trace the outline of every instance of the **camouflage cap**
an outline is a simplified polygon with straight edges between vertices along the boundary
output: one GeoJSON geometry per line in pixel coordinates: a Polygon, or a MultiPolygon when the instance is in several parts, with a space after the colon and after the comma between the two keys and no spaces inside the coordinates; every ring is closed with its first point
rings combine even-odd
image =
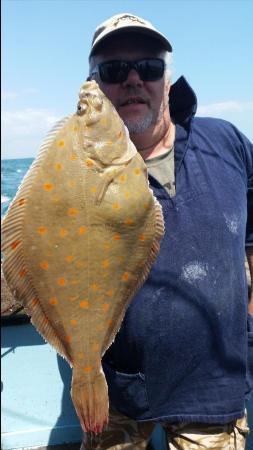
{"type": "Polygon", "coordinates": [[[161,42],[165,50],[172,53],[172,47],[171,45],[164,35],[159,32],[150,22],[144,19],[134,15],[127,13],[123,13],[114,16],[105,21],[96,28],[92,41],[90,56],[94,53],[98,46],[102,41],[110,36],[114,35],[121,32],[135,32],[147,35],[153,37],[157,40],[161,42]]]}

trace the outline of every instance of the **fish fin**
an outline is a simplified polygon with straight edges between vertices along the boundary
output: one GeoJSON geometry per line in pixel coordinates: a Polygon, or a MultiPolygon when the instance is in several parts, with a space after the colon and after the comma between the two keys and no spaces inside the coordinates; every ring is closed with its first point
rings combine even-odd
{"type": "Polygon", "coordinates": [[[99,206],[101,203],[104,197],[109,186],[113,180],[114,178],[112,174],[106,174],[101,181],[98,187],[96,195],[94,201],[95,205],[99,206]]]}
{"type": "Polygon", "coordinates": [[[59,338],[52,324],[48,319],[43,309],[36,291],[26,263],[24,254],[22,230],[26,217],[26,204],[25,199],[33,187],[33,182],[36,176],[37,172],[49,146],[53,143],[56,135],[72,116],[68,116],[59,121],[47,135],[43,141],[36,158],[24,178],[16,195],[10,205],[6,215],[2,222],[2,251],[4,255],[2,266],[3,273],[10,291],[18,305],[24,306],[24,312],[31,317],[31,322],[42,336],[46,340],[55,348],[57,352],[67,359],[71,366],[71,359],[66,348],[59,338]]]}
{"type": "Polygon", "coordinates": [[[114,179],[118,177],[120,173],[124,170],[125,166],[121,166],[117,168],[115,168],[105,173],[102,177],[101,181],[98,185],[98,187],[96,195],[94,201],[95,205],[100,205],[107,191],[109,186],[114,180],[114,179]]]}
{"type": "Polygon", "coordinates": [[[84,383],[83,381],[84,375],[77,372],[74,366],[73,371],[71,391],[72,400],[82,428],[84,432],[101,433],[104,427],[108,422],[108,412],[109,408],[107,383],[101,366],[100,371],[95,377],[91,378],[89,374],[85,375],[90,378],[84,383]]]}

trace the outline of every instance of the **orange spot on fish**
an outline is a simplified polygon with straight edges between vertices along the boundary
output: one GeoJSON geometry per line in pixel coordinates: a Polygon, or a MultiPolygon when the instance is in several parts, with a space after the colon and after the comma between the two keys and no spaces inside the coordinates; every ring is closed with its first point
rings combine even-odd
{"type": "Polygon", "coordinates": [[[119,139],[122,135],[122,132],[120,131],[117,136],[119,139]]]}
{"type": "Polygon", "coordinates": [[[97,343],[94,343],[92,346],[92,350],[95,352],[99,351],[100,347],[101,346],[97,343]]]}
{"type": "Polygon", "coordinates": [[[74,180],[69,180],[67,183],[67,184],[70,188],[74,188],[76,185],[76,181],[74,180]]]}
{"type": "Polygon", "coordinates": [[[83,370],[85,373],[89,373],[93,370],[91,366],[87,366],[83,368],[83,370]]]}
{"type": "Polygon", "coordinates": [[[116,241],[121,239],[121,236],[119,234],[115,234],[113,237],[114,238],[112,239],[116,241]]]}
{"type": "Polygon", "coordinates": [[[70,323],[72,326],[76,326],[77,324],[77,320],[76,319],[72,319],[71,318],[70,323]]]}
{"type": "Polygon", "coordinates": [[[62,228],[61,228],[59,232],[60,237],[64,238],[68,233],[68,231],[66,229],[62,228]]]}
{"type": "Polygon", "coordinates": [[[24,269],[19,272],[19,277],[22,278],[25,276],[26,272],[26,270],[24,269]]]}
{"type": "Polygon", "coordinates": [[[57,171],[61,171],[62,169],[62,164],[58,163],[55,164],[55,168],[57,171]]]}
{"type": "Polygon", "coordinates": [[[91,159],[87,159],[85,162],[85,163],[87,167],[91,167],[95,164],[94,163],[91,159]]]}
{"type": "Polygon", "coordinates": [[[143,206],[145,210],[146,209],[148,208],[148,204],[146,203],[145,202],[143,206]]]}
{"type": "Polygon", "coordinates": [[[33,307],[35,307],[39,302],[40,301],[36,298],[33,298],[31,302],[33,307]]]}
{"type": "Polygon", "coordinates": [[[119,209],[120,205],[119,207],[119,203],[115,202],[116,203],[113,203],[112,207],[115,209],[119,209]]]}
{"type": "Polygon", "coordinates": [[[121,182],[125,182],[126,180],[126,175],[121,175],[119,178],[119,179],[121,182]]]}
{"type": "Polygon", "coordinates": [[[59,140],[57,143],[58,146],[60,147],[64,147],[65,143],[64,140],[59,140]]]}
{"type": "Polygon", "coordinates": [[[122,276],[122,278],[121,276],[122,281],[127,281],[129,279],[129,275],[126,271],[122,276]]]}
{"type": "Polygon", "coordinates": [[[38,231],[38,233],[42,235],[46,233],[48,230],[48,228],[46,227],[43,226],[39,227],[37,231],[38,231]]]}
{"type": "Polygon", "coordinates": [[[92,186],[90,190],[92,193],[96,193],[97,192],[97,188],[94,186],[93,187],[92,186]]]}
{"type": "Polygon", "coordinates": [[[125,197],[127,200],[130,196],[129,192],[127,190],[125,193],[125,197]]]}
{"type": "Polygon", "coordinates": [[[22,198],[18,201],[18,205],[21,206],[27,201],[23,198],[22,198]]]}
{"type": "Polygon", "coordinates": [[[18,247],[17,246],[21,243],[21,240],[18,240],[14,241],[14,242],[10,244],[11,249],[14,250],[18,247]]]}
{"type": "Polygon", "coordinates": [[[40,263],[40,267],[45,270],[48,270],[49,266],[48,262],[47,261],[43,261],[40,263]]]}
{"type": "Polygon", "coordinates": [[[73,260],[73,256],[71,255],[67,255],[65,258],[68,263],[71,263],[73,260]]]}
{"type": "Polygon", "coordinates": [[[106,312],[106,310],[107,312],[110,306],[110,304],[108,303],[104,303],[102,306],[104,311],[106,312]]]}
{"type": "Polygon", "coordinates": [[[77,132],[78,131],[78,127],[76,126],[75,125],[72,129],[73,132],[77,132]]]}
{"type": "Polygon", "coordinates": [[[76,154],[71,154],[70,159],[73,161],[77,160],[78,158],[76,154]]]}
{"type": "Polygon", "coordinates": [[[54,187],[52,183],[47,182],[47,184],[46,182],[43,186],[44,190],[46,190],[48,192],[52,191],[53,187],[54,187]]]}
{"type": "Polygon", "coordinates": [[[82,300],[79,304],[81,308],[86,309],[90,308],[89,307],[89,301],[87,300],[82,300]]]}
{"type": "Polygon", "coordinates": [[[145,236],[142,234],[140,235],[139,236],[139,240],[144,241],[145,240],[145,236]]]}
{"type": "Polygon", "coordinates": [[[99,288],[97,284],[94,283],[90,285],[90,286],[93,291],[97,291],[99,288]]]}
{"type": "Polygon", "coordinates": [[[58,301],[56,297],[52,297],[49,301],[50,304],[54,306],[55,305],[59,302],[58,301]]]}
{"type": "Polygon", "coordinates": [[[102,262],[102,266],[105,268],[109,267],[110,263],[109,264],[109,260],[105,260],[102,262]]]}
{"type": "Polygon", "coordinates": [[[127,218],[125,221],[126,224],[129,225],[133,224],[134,223],[132,219],[131,218],[127,218]]]}
{"type": "Polygon", "coordinates": [[[135,167],[134,172],[136,175],[140,175],[141,172],[139,168],[136,168],[135,167]]]}
{"type": "Polygon", "coordinates": [[[65,278],[59,278],[57,281],[58,285],[63,286],[67,283],[66,282],[65,278]]]}
{"type": "Polygon", "coordinates": [[[114,291],[111,289],[110,288],[107,292],[107,295],[110,297],[112,297],[114,291]]]}
{"type": "Polygon", "coordinates": [[[75,208],[69,208],[68,211],[68,215],[70,216],[74,216],[78,214],[78,210],[75,208]]]}
{"type": "Polygon", "coordinates": [[[85,234],[87,231],[87,227],[83,226],[82,225],[79,229],[79,234],[85,234]]]}
{"type": "Polygon", "coordinates": [[[46,184],[45,182],[43,186],[46,191],[50,192],[54,187],[54,185],[52,183],[48,182],[46,184]]]}
{"type": "Polygon", "coordinates": [[[110,318],[107,322],[108,326],[111,327],[112,327],[113,323],[113,320],[111,319],[110,318]]]}
{"type": "Polygon", "coordinates": [[[65,341],[68,343],[70,343],[72,340],[72,336],[70,335],[66,335],[65,337],[65,341]]]}

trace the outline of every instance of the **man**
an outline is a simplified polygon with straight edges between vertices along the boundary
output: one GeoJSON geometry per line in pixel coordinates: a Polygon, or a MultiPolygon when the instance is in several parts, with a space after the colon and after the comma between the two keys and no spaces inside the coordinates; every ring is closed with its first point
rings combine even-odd
{"type": "MultiPolygon", "coordinates": [[[[166,431],[167,442],[169,449],[243,449],[248,430],[244,416],[245,401],[251,390],[250,363],[252,368],[253,336],[253,317],[247,314],[248,299],[244,264],[246,243],[251,271],[253,266],[252,249],[253,242],[252,225],[247,219],[247,192],[253,177],[253,151],[251,143],[230,123],[218,119],[195,118],[196,96],[183,77],[171,86],[170,57],[172,48],[168,40],[147,21],[130,14],[121,14],[111,18],[98,27],[94,35],[90,56],[90,79],[95,79],[104,93],[111,101],[128,128],[131,138],[147,165],[151,187],[163,209],[166,231],[159,254],[148,279],[129,307],[119,333],[103,358],[103,365],[107,380],[111,407],[108,428],[98,437],[85,436],[81,449],[144,449],[156,422],[160,423],[166,431]]],[[[248,216],[252,217],[252,205],[248,202],[248,216]]],[[[253,314],[253,299],[249,308],[253,314]]]]}

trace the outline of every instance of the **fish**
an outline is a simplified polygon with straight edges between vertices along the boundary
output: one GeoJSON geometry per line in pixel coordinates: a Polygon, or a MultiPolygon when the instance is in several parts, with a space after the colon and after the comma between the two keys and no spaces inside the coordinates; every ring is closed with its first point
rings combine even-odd
{"type": "Polygon", "coordinates": [[[146,165],[131,140],[127,129],[114,107],[95,81],[86,81],[81,87],[76,111],[58,122],[44,139],[37,155],[24,178],[2,222],[2,251],[4,255],[2,267],[7,284],[15,300],[15,307],[22,307],[39,333],[58,353],[66,359],[72,369],[71,396],[82,429],[87,432],[100,433],[108,423],[108,388],[100,359],[113,341],[120,327],[127,308],[137,291],[144,283],[159,252],[161,240],[164,234],[164,224],[161,206],[154,196],[149,186],[146,165]]]}

